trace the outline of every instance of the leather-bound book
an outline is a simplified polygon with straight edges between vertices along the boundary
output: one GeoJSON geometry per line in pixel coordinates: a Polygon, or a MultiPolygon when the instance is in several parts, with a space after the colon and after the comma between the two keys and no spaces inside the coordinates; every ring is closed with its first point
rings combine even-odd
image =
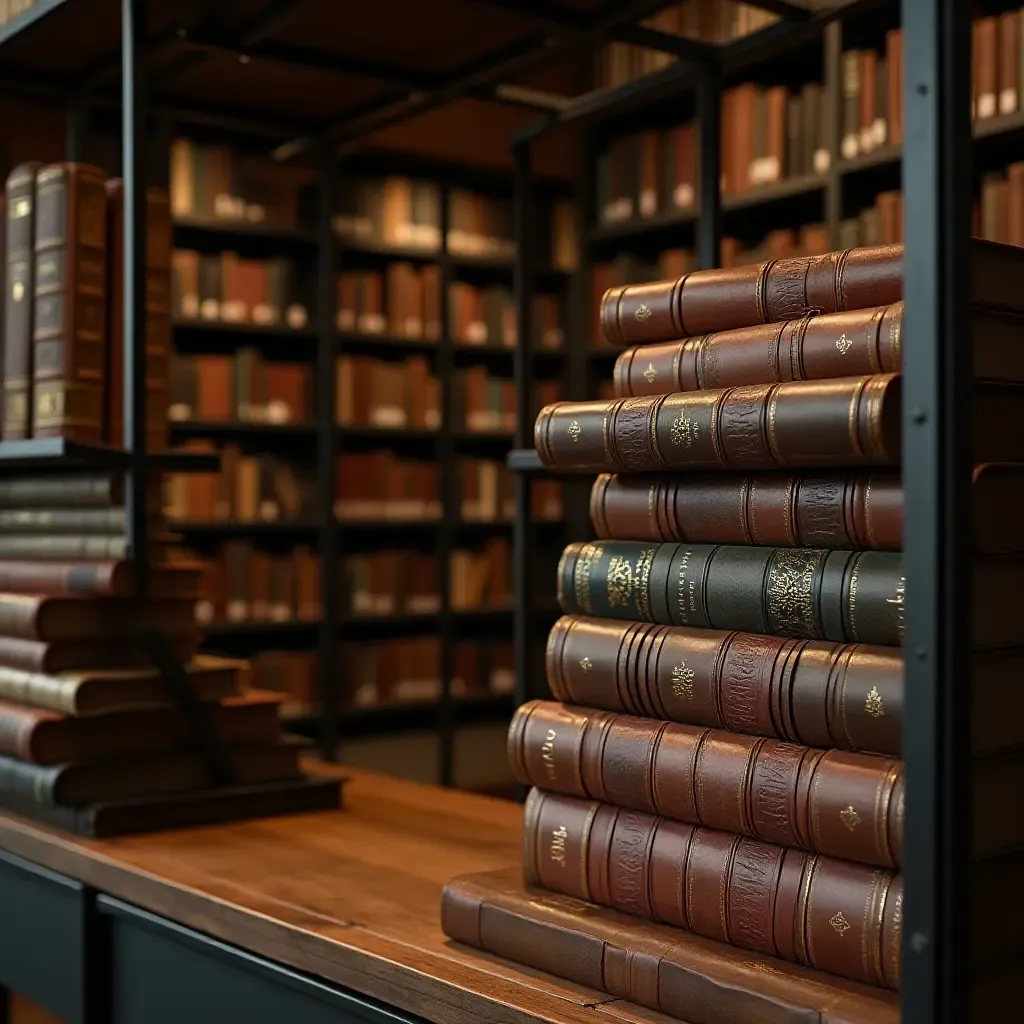
{"type": "Polygon", "coordinates": [[[41,163],[29,162],[16,166],[8,176],[5,189],[6,242],[4,323],[2,375],[3,407],[3,441],[31,437],[32,350],[34,294],[34,252],[36,209],[36,177],[41,163]]]}
{"type": "Polygon", "coordinates": [[[542,409],[535,423],[535,448],[547,467],[598,472],[653,472],[678,469],[716,469],[759,470],[786,467],[821,469],[826,467],[895,464],[900,456],[901,378],[893,374],[809,382],[795,382],[602,401],[555,403],[542,409]]]}
{"type": "MultiPolygon", "coordinates": [[[[616,396],[650,396],[677,392],[799,380],[810,380],[901,371],[902,363],[901,343],[904,305],[900,302],[884,306],[802,317],[796,320],[764,324],[692,338],[631,347],[618,356],[613,375],[616,396]]],[[[1021,320],[1017,315],[977,307],[973,310],[971,340],[975,376],[980,379],[1024,382],[1024,354],[1019,343],[1021,320]]]]}
{"type": "Polygon", "coordinates": [[[195,625],[195,602],[191,600],[139,601],[129,598],[70,597],[0,592],[0,637],[15,637],[46,642],[65,641],[106,640],[130,637],[141,629],[156,628],[169,635],[181,635],[189,632],[195,625]]]}
{"type": "Polygon", "coordinates": [[[777,957],[871,985],[898,990],[900,981],[903,878],[887,871],[581,799],[533,790],[528,796],[524,813],[524,875],[526,883],[676,927],[761,954],[777,957]]]}
{"type": "MultiPolygon", "coordinates": [[[[137,709],[166,709],[176,707],[176,702],[165,681],[154,668],[127,670],[105,669],[47,675],[0,666],[0,699],[73,716],[90,716],[137,709]]],[[[198,655],[183,665],[200,701],[214,701],[237,695],[239,673],[244,666],[243,662],[206,655],[198,655]]]]}
{"type": "Polygon", "coordinates": [[[895,869],[901,867],[905,800],[902,762],[870,754],[818,749],[777,740],[534,700],[519,707],[510,726],[507,745],[510,763],[518,781],[557,793],[584,798],[873,866],[895,869]]]}
{"type": "Polygon", "coordinates": [[[37,208],[35,246],[35,301],[33,335],[33,437],[62,437],[89,443],[102,441],[107,338],[106,327],[106,176],[101,169],[85,164],[65,163],[46,166],[37,175],[37,208]]]}
{"type": "MultiPolygon", "coordinates": [[[[590,518],[598,538],[803,547],[897,550],[902,548],[903,494],[899,473],[882,471],[856,474],[730,473],[694,473],[660,476],[598,475],[590,495],[590,518]]],[[[1021,490],[1024,495],[1024,477],[1021,473],[1021,490]]]]}
{"type": "Polygon", "coordinates": [[[518,870],[461,876],[444,886],[441,905],[441,926],[448,938],[534,969],[540,970],[692,1024],[733,1024],[758,1021],[767,1024],[900,1024],[899,998],[894,992],[829,975],[769,956],[747,951],[674,928],[645,921],[581,900],[523,885],[518,870]]]}
{"type": "Polygon", "coordinates": [[[891,552],[682,544],[648,544],[630,541],[603,541],[596,543],[573,543],[565,548],[558,567],[557,586],[559,604],[565,613],[714,629],[728,629],[802,639],[817,639],[896,646],[902,642],[904,626],[904,582],[901,555],[891,552]]]}
{"type": "MultiPolygon", "coordinates": [[[[546,652],[546,678],[553,696],[559,701],[645,717],[776,738],[807,746],[900,755],[904,701],[903,660],[900,648],[801,640],[739,632],[619,621],[579,616],[562,616],[550,630],[546,652]]],[[[985,673],[995,681],[985,686],[976,671],[974,698],[988,697],[985,706],[1002,706],[1007,682],[1021,662],[1011,657],[1004,671],[996,664],[985,673]]]]}
{"type": "MultiPolygon", "coordinates": [[[[62,641],[50,643],[13,637],[0,636],[0,665],[28,672],[48,674],[104,669],[130,669],[147,667],[153,663],[147,651],[137,640],[125,637],[114,642],[107,640],[62,641]]],[[[179,661],[186,661],[196,653],[199,643],[199,629],[193,625],[186,634],[167,637],[169,647],[179,661]]]]}
{"type": "MultiPolygon", "coordinates": [[[[891,304],[902,299],[903,245],[888,245],[844,250],[806,258],[782,259],[741,267],[695,271],[673,280],[610,288],[601,298],[600,317],[603,335],[611,345],[626,345],[668,341],[768,323],[793,320],[813,312],[832,313],[891,304]]],[[[1023,299],[1019,284],[1024,255],[1018,247],[976,239],[970,243],[972,298],[975,304],[1020,312],[1023,299]]]]}
{"type": "MultiPolygon", "coordinates": [[[[134,590],[134,570],[131,562],[118,560],[87,562],[49,562],[5,559],[0,561],[0,591],[31,594],[70,595],[106,595],[118,597],[132,597],[134,590]]],[[[151,568],[148,574],[148,594],[151,599],[180,599],[197,597],[202,568],[197,565],[176,564],[151,568]]]]}
{"type": "MultiPolygon", "coordinates": [[[[167,793],[207,789],[211,784],[202,756],[197,751],[172,751],[82,763],[42,766],[0,755],[0,790],[17,798],[45,805],[76,806],[167,793]]],[[[281,742],[237,745],[226,750],[240,785],[296,778],[299,773],[299,745],[281,742]]]]}
{"type": "MultiPolygon", "coordinates": [[[[94,761],[192,749],[197,746],[197,737],[189,720],[177,709],[136,710],[84,717],[73,717],[0,699],[0,755],[43,765],[94,761]]],[[[230,697],[210,708],[212,722],[222,742],[233,745],[273,743],[280,739],[279,694],[251,691],[242,696],[230,697]]]]}

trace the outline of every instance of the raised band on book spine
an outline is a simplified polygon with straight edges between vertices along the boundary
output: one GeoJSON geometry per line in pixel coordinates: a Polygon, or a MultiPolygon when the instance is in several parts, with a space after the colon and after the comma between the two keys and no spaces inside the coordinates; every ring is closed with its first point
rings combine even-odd
{"type": "Polygon", "coordinates": [[[804,381],[591,402],[559,402],[541,409],[535,425],[535,447],[543,463],[548,467],[599,472],[655,472],[668,469],[731,468],[745,470],[896,464],[900,454],[901,377],[891,374],[808,382],[804,381]]]}
{"type": "Polygon", "coordinates": [[[902,652],[897,648],[798,640],[745,633],[563,615],[553,626],[546,647],[546,678],[552,693],[560,701],[645,717],[776,738],[813,747],[872,752],[900,756],[904,693],[902,652]]]}
{"type": "Polygon", "coordinates": [[[524,815],[524,875],[527,883],[691,931],[759,953],[775,956],[859,981],[893,989],[899,989],[903,878],[890,872],[576,798],[533,791],[529,794],[524,815]]]}
{"type": "Polygon", "coordinates": [[[714,629],[731,629],[786,637],[899,646],[904,629],[904,579],[900,554],[891,552],[674,544],[651,545],[633,541],[603,541],[567,545],[559,562],[557,588],[559,604],[565,613],[714,629]]]}
{"type": "Polygon", "coordinates": [[[893,869],[901,866],[904,813],[903,762],[871,755],[819,749],[720,730],[622,715],[543,701],[531,701],[517,709],[508,733],[508,758],[518,781],[550,791],[584,798],[861,863],[893,869]]]}

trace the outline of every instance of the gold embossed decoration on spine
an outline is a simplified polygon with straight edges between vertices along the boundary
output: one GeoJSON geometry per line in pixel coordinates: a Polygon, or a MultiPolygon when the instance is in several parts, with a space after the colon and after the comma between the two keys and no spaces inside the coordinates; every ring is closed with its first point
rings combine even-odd
{"type": "Polygon", "coordinates": [[[785,636],[813,639],[822,637],[822,629],[815,597],[827,552],[813,549],[776,549],[771,556],[766,575],[764,592],[766,609],[771,633],[785,636]]]}

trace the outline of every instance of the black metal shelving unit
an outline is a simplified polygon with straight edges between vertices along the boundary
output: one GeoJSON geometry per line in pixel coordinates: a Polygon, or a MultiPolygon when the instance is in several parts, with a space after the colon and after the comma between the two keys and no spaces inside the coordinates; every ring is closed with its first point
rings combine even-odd
{"type": "MultiPolygon", "coordinates": [[[[783,18],[778,25],[712,52],[700,48],[666,70],[540,119],[513,139],[521,230],[517,300],[520,316],[528,315],[531,254],[529,249],[530,143],[563,124],[591,123],[686,90],[695,90],[701,145],[699,210],[590,229],[585,246],[671,228],[694,232],[700,267],[716,266],[724,215],[799,194],[821,194],[822,214],[835,239],[848,181],[880,167],[914,185],[906,191],[903,471],[906,521],[913,524],[904,541],[906,696],[904,739],[907,797],[904,869],[902,1015],[903,1024],[934,1024],[986,1020],[984,985],[1006,996],[1020,972],[987,980],[971,973],[970,949],[985,925],[971,919],[970,681],[971,677],[971,514],[969,485],[971,461],[970,280],[970,214],[973,194],[972,141],[1016,136],[1024,125],[1023,113],[970,122],[970,5],[963,0],[901,0],[905,146],[886,148],[849,161],[834,161],[826,174],[762,189],[724,202],[719,194],[718,100],[722,83],[736,68],[776,56],[816,35],[822,39],[826,80],[837,84],[842,44],[840,19],[896,5],[856,1],[811,14],[790,4],[770,4],[783,18]]],[[[543,641],[536,596],[552,589],[534,577],[538,538],[530,520],[530,483],[545,473],[532,446],[529,424],[522,422],[507,463],[517,473],[516,580],[517,704],[546,693],[536,665],[543,641]]],[[[529,360],[517,361],[520,409],[525,409],[531,384],[529,360]]],[[[587,354],[570,373],[578,397],[586,397],[587,354]]],[[[583,180],[584,224],[596,224],[592,185],[583,180]]],[[[584,168],[593,167],[593,135],[589,133],[584,168]]],[[[838,152],[838,118],[833,118],[831,153],[838,152]]]]}

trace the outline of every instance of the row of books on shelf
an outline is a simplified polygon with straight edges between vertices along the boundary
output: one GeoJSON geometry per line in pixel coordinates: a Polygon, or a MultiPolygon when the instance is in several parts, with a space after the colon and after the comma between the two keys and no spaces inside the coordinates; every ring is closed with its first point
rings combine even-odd
{"type": "MultiPolygon", "coordinates": [[[[441,643],[438,637],[414,637],[391,640],[383,643],[343,644],[342,655],[346,669],[346,687],[340,698],[341,709],[370,708],[437,700],[442,692],[441,661],[441,643]]],[[[248,664],[242,683],[248,688],[281,693],[283,697],[282,712],[286,717],[311,714],[320,706],[317,693],[317,652],[311,651],[269,650],[257,653],[248,664]]],[[[450,695],[456,699],[512,692],[514,685],[513,654],[511,644],[458,641],[454,644],[450,695]]]]}
{"type": "MultiPolygon", "coordinates": [[[[200,598],[195,613],[197,621],[205,625],[253,623],[315,622],[321,615],[321,563],[317,555],[310,547],[298,546],[285,554],[263,550],[247,540],[233,540],[223,543],[215,552],[202,554],[179,547],[170,552],[173,561],[201,564],[200,598]]],[[[439,555],[397,548],[347,556],[338,561],[341,609],[350,615],[385,618],[392,615],[434,615],[441,607],[439,555]]],[[[507,609],[511,602],[511,555],[507,537],[490,538],[479,549],[457,548],[449,555],[449,579],[451,607],[459,611],[507,609]]]]}
{"type": "MultiPolygon", "coordinates": [[[[235,444],[220,448],[221,463],[218,473],[166,474],[164,481],[163,511],[171,523],[316,523],[316,482],[312,467],[303,469],[271,455],[244,455],[235,444]]],[[[401,458],[387,449],[369,452],[343,453],[336,458],[334,514],[342,522],[439,520],[442,515],[440,468],[435,460],[401,458]]],[[[459,518],[465,522],[494,522],[510,520],[514,514],[514,479],[503,461],[465,457],[455,462],[459,518]]],[[[539,480],[532,488],[533,520],[555,521],[562,515],[561,490],[557,481],[539,480]]],[[[214,451],[211,443],[193,443],[192,448],[214,451]]]]}
{"type": "MultiPolygon", "coordinates": [[[[777,15],[748,4],[726,0],[686,0],[680,3],[671,4],[643,22],[644,27],[660,32],[714,44],[723,44],[764,28],[778,20],[777,15]]],[[[596,54],[594,76],[598,88],[614,88],[669,66],[677,59],[674,55],[630,43],[614,42],[601,47],[596,54]]]]}

